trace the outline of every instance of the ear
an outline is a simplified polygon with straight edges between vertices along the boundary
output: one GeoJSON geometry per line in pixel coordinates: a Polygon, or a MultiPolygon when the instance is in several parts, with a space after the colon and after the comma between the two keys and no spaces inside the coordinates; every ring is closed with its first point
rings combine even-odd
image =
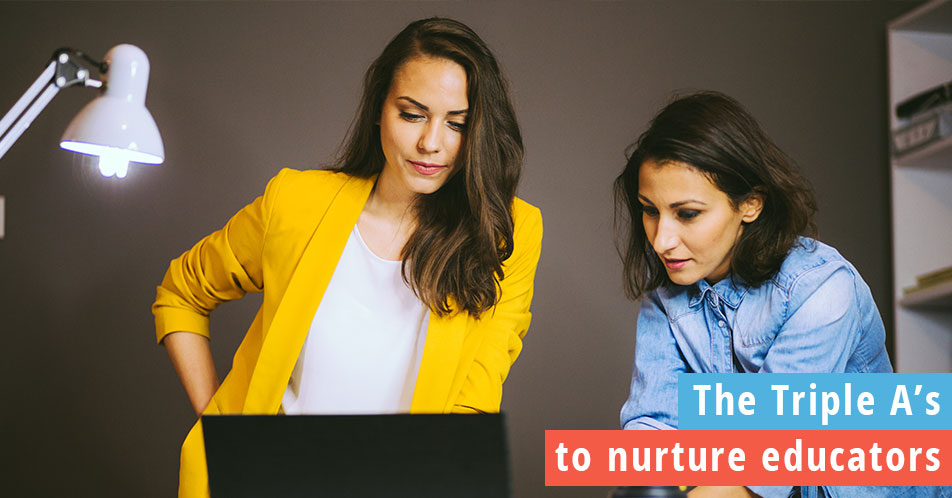
{"type": "Polygon", "coordinates": [[[748,198],[741,202],[738,209],[742,216],[742,223],[753,223],[759,216],[763,209],[765,199],[765,195],[761,187],[756,187],[748,198]]]}

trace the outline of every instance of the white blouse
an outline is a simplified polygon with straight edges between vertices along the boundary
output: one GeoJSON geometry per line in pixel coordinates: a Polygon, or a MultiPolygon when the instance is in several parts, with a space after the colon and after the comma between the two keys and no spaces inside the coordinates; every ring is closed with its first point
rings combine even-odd
{"type": "Polygon", "coordinates": [[[429,314],[427,308],[413,293],[401,276],[401,261],[385,260],[374,254],[362,239],[355,225],[318,308],[283,397],[282,409],[285,414],[376,414],[409,412],[425,341],[429,314]]]}

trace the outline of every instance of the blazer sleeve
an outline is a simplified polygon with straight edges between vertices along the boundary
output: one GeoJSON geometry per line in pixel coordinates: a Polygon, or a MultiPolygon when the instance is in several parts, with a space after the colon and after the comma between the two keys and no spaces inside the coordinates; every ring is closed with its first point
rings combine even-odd
{"type": "Polygon", "coordinates": [[[470,369],[452,409],[452,413],[498,412],[502,397],[502,387],[511,367],[521,352],[523,339],[528,329],[531,317],[530,305],[533,294],[534,278],[541,252],[543,230],[541,213],[537,208],[524,204],[525,212],[516,223],[514,231],[514,252],[503,264],[504,277],[500,284],[501,300],[479,320],[479,328],[484,337],[476,353],[470,369]]]}
{"type": "Polygon", "coordinates": [[[223,228],[205,237],[183,254],[171,262],[157,293],[152,309],[155,319],[157,341],[161,343],[166,335],[173,332],[190,332],[209,337],[209,315],[220,303],[240,298],[248,292],[261,292],[263,288],[262,264],[261,259],[264,242],[276,195],[282,180],[289,170],[283,170],[269,182],[264,195],[259,197],[232,217],[223,228]]]}

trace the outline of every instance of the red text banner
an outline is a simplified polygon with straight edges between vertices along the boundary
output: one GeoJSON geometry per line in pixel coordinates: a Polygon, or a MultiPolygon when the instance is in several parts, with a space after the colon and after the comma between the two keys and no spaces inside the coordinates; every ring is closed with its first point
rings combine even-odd
{"type": "Polygon", "coordinates": [[[547,430],[545,436],[545,481],[547,486],[697,485],[952,485],[952,431],[906,430],[900,431],[842,430],[787,431],[773,430],[625,431],[547,430]]]}

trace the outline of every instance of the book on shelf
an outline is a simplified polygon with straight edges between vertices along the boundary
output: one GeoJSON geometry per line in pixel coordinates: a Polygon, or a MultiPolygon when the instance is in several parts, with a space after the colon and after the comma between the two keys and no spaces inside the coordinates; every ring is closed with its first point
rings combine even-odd
{"type": "Polygon", "coordinates": [[[904,295],[906,295],[940,285],[952,282],[952,266],[933,271],[916,277],[916,285],[903,288],[904,295]]]}
{"type": "Polygon", "coordinates": [[[896,114],[898,118],[905,119],[911,119],[922,113],[930,110],[944,104],[952,102],[952,82],[947,82],[910,97],[897,104],[896,109],[896,114]]]}
{"type": "Polygon", "coordinates": [[[916,151],[952,135],[952,104],[946,104],[918,115],[907,123],[892,132],[892,151],[894,157],[899,158],[916,151]]]}

